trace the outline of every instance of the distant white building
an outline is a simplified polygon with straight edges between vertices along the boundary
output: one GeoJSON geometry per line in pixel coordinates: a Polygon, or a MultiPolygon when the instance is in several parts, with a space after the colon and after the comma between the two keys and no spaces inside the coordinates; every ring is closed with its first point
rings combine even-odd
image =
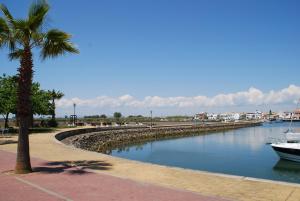
{"type": "Polygon", "coordinates": [[[223,113],[219,115],[221,120],[226,121],[230,121],[231,119],[231,118],[230,114],[224,113],[223,113]]]}
{"type": "Polygon", "coordinates": [[[194,117],[195,120],[203,120],[207,119],[207,113],[206,112],[203,112],[196,114],[194,117]]]}
{"type": "Polygon", "coordinates": [[[207,114],[208,121],[209,120],[213,121],[218,120],[219,115],[218,114],[211,113],[207,114]]]}
{"type": "Polygon", "coordinates": [[[288,119],[299,120],[300,118],[300,110],[298,109],[292,112],[285,112],[280,114],[280,118],[284,119],[288,119]]]}
{"type": "Polygon", "coordinates": [[[220,119],[224,121],[238,121],[240,118],[240,114],[238,113],[223,113],[225,114],[220,114],[220,119]]]}
{"type": "MultiPolygon", "coordinates": [[[[280,112],[278,113],[279,119],[285,119],[287,115],[286,113],[288,112],[280,112]]],[[[290,113],[289,112],[289,114],[290,114],[290,113]]]]}
{"type": "Polygon", "coordinates": [[[255,119],[262,119],[263,117],[263,113],[260,111],[256,110],[255,115],[255,119]]]}
{"type": "Polygon", "coordinates": [[[240,120],[241,116],[239,113],[234,113],[233,116],[232,116],[234,121],[236,121],[240,120]]]}
{"type": "Polygon", "coordinates": [[[247,120],[251,120],[255,119],[255,113],[246,113],[246,118],[247,120]]]}
{"type": "Polygon", "coordinates": [[[256,112],[252,113],[246,113],[246,119],[249,120],[258,120],[263,118],[263,113],[260,111],[256,110],[256,112]]]}

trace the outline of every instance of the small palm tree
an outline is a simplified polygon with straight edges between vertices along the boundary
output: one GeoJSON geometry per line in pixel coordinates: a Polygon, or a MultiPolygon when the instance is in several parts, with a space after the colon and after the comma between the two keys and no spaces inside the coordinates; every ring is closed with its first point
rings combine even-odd
{"type": "Polygon", "coordinates": [[[54,28],[43,33],[43,26],[50,7],[46,1],[41,0],[34,3],[33,2],[30,8],[26,19],[15,19],[4,4],[0,4],[0,9],[3,13],[5,17],[0,17],[0,47],[8,47],[9,51],[9,59],[18,59],[20,62],[20,66],[18,69],[17,112],[19,119],[19,132],[17,154],[17,158],[15,170],[16,173],[27,173],[32,171],[31,167],[29,149],[29,125],[31,113],[31,90],[33,75],[33,63],[32,50],[37,48],[41,49],[40,55],[42,59],[50,58],[65,54],[66,52],[75,53],[79,53],[79,52],[70,41],[71,36],[67,33],[54,28]]]}
{"type": "Polygon", "coordinates": [[[55,121],[55,115],[56,117],[55,111],[56,107],[55,104],[55,100],[59,100],[60,99],[65,95],[61,92],[59,91],[55,91],[54,88],[52,91],[48,91],[48,92],[50,95],[52,99],[52,106],[51,110],[52,120],[55,121]]]}

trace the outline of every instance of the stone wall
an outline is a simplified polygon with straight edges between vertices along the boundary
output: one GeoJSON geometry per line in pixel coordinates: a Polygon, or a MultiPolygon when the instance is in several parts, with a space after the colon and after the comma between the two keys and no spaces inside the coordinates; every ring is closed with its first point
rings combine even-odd
{"type": "Polygon", "coordinates": [[[121,148],[127,145],[141,143],[151,141],[189,136],[199,135],[211,132],[222,131],[233,129],[244,128],[242,127],[258,126],[262,123],[254,122],[245,122],[243,123],[221,123],[197,126],[182,126],[164,127],[150,128],[142,127],[129,128],[124,127],[112,128],[94,128],[73,130],[65,132],[60,133],[56,135],[57,139],[67,144],[71,144],[77,148],[109,154],[113,149],[121,148]]]}

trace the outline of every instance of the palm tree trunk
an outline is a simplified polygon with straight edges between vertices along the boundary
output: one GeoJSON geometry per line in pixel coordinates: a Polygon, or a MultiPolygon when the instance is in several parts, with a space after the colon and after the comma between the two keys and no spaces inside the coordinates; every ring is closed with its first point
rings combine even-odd
{"type": "Polygon", "coordinates": [[[19,127],[19,117],[16,111],[15,118],[15,126],[18,127],[19,127]]]}
{"type": "Polygon", "coordinates": [[[30,160],[29,145],[29,130],[31,111],[31,89],[33,72],[32,68],[33,68],[32,54],[29,46],[24,48],[24,52],[21,59],[20,64],[18,82],[18,91],[17,111],[19,119],[19,134],[18,139],[17,158],[16,162],[15,173],[19,173],[19,174],[32,172],[30,160]]]}
{"type": "Polygon", "coordinates": [[[8,121],[9,113],[6,113],[5,118],[5,128],[6,128],[10,127],[8,125],[8,121]]]}
{"type": "Polygon", "coordinates": [[[52,112],[51,110],[52,116],[52,120],[55,120],[55,115],[56,117],[55,112],[55,99],[53,96],[52,101],[52,112]]]}
{"type": "Polygon", "coordinates": [[[30,120],[29,125],[32,129],[34,126],[34,116],[32,111],[31,109],[30,120]]]}

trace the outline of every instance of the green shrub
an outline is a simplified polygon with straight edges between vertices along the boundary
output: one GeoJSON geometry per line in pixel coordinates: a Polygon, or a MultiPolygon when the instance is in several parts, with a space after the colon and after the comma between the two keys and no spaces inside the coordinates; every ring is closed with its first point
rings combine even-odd
{"type": "Polygon", "coordinates": [[[58,125],[57,121],[54,119],[50,119],[48,122],[48,126],[51,127],[57,127],[58,125]]]}

